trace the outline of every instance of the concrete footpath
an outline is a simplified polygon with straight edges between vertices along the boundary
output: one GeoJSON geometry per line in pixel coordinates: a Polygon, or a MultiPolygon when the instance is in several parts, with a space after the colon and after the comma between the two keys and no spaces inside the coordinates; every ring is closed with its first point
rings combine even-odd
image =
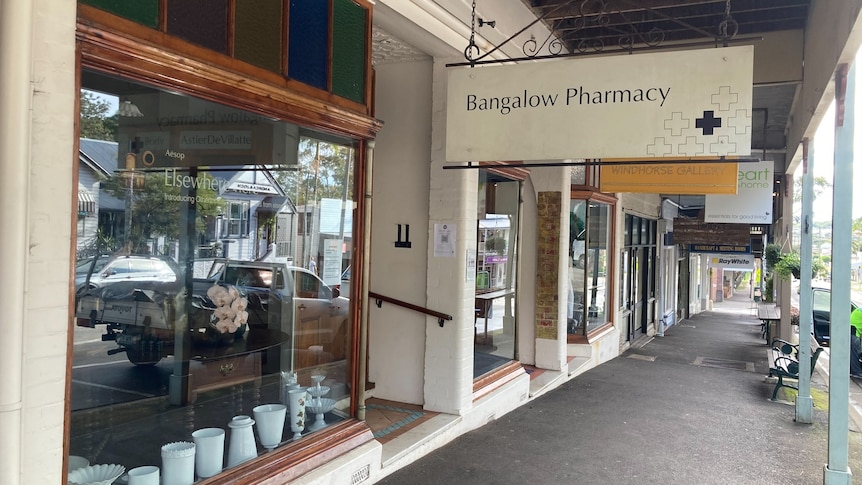
{"type": "MultiPolygon", "coordinates": [[[[523,406],[377,482],[390,485],[455,484],[726,484],[743,485],[788,484],[809,485],[823,483],[823,468],[827,461],[828,380],[817,371],[811,381],[815,405],[813,425],[794,422],[795,408],[787,394],[779,393],[780,402],[769,401],[774,384],[767,382],[766,348],[752,302],[742,293],[731,299],[715,305],[714,311],[705,312],[668,329],[664,337],[656,337],[532,400],[523,406]]],[[[862,434],[851,419],[849,460],[851,472],[862,475],[862,434]]],[[[852,384],[853,392],[862,391],[858,385],[852,384]]]]}

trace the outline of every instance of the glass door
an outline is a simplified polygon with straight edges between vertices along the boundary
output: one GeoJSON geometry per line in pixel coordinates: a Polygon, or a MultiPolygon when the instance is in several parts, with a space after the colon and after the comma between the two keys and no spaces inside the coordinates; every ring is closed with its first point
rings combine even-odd
{"type": "Polygon", "coordinates": [[[480,174],[477,231],[477,255],[475,307],[474,379],[489,372],[515,359],[516,315],[517,250],[518,244],[521,183],[483,170],[480,174]]]}

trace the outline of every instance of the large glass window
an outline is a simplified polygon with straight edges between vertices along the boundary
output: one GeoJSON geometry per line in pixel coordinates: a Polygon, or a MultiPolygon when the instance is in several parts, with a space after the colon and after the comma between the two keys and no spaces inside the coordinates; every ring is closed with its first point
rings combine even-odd
{"type": "Polygon", "coordinates": [[[482,170],[480,174],[479,195],[479,208],[477,252],[475,311],[474,377],[479,377],[511,361],[515,355],[517,252],[521,185],[519,181],[510,179],[482,170]]]}
{"type": "Polygon", "coordinates": [[[608,323],[610,319],[610,288],[608,284],[610,273],[610,252],[612,237],[611,226],[613,205],[595,200],[580,200],[574,199],[571,204],[569,246],[569,264],[568,321],[567,330],[568,334],[585,336],[608,323]]]}
{"type": "Polygon", "coordinates": [[[294,441],[314,439],[315,433],[350,416],[351,392],[352,304],[342,285],[349,286],[353,233],[353,178],[355,154],[349,140],[318,134],[249,112],[91,72],[82,73],[80,136],[80,180],[96,180],[93,206],[99,225],[93,236],[78,241],[69,451],[94,463],[117,463],[129,468],[162,464],[161,447],[171,442],[193,442],[203,428],[220,428],[228,437],[216,458],[226,471],[269,450],[287,449],[294,441]],[[231,447],[231,435],[250,422],[243,415],[255,420],[252,450],[239,457],[231,447]],[[300,217],[315,223],[303,232],[300,217]]]}

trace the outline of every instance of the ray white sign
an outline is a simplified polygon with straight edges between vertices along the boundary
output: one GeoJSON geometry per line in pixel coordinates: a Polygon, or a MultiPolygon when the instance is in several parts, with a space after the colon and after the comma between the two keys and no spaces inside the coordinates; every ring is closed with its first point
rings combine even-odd
{"type": "Polygon", "coordinates": [[[750,153],[753,64],[753,46],[734,47],[589,58],[569,58],[504,65],[451,68],[448,79],[446,161],[549,160],[575,158],[657,158],[736,155],[744,156],[750,153]]]}
{"type": "Polygon", "coordinates": [[[773,224],[773,203],[774,161],[761,161],[754,163],[738,163],[738,172],[737,193],[733,195],[715,195],[709,194],[705,196],[704,222],[712,223],[773,224]]]}
{"type": "Polygon", "coordinates": [[[708,256],[708,266],[711,268],[721,268],[727,270],[738,270],[749,271],[754,269],[754,255],[750,254],[712,254],[708,256]]]}

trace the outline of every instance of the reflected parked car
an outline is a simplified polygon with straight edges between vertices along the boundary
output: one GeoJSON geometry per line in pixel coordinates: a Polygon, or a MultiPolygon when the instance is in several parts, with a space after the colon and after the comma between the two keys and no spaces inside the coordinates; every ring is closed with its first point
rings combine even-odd
{"type": "MultiPolygon", "coordinates": [[[[170,260],[153,256],[141,255],[125,255],[108,258],[103,264],[101,259],[106,257],[101,255],[96,261],[96,265],[91,273],[86,264],[79,264],[76,270],[76,291],[86,287],[93,289],[120,282],[148,282],[169,283],[177,281],[177,271],[170,260]],[[101,264],[101,268],[96,269],[101,264]]],[[[88,261],[92,265],[92,258],[88,261]]]]}
{"type": "MultiPolygon", "coordinates": [[[[822,346],[828,346],[830,339],[831,305],[831,292],[830,288],[820,287],[814,287],[812,290],[812,307],[813,321],[812,332],[818,343],[822,346]]],[[[859,302],[851,301],[850,312],[861,306],[859,302]]],[[[845,322],[849,332],[850,322],[845,322]]]]}

